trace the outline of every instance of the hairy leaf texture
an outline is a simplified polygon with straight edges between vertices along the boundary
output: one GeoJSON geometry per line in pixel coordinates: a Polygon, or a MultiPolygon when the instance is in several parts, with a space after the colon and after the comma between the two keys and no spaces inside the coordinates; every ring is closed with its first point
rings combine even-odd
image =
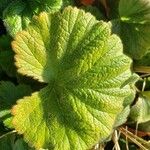
{"type": "Polygon", "coordinates": [[[12,44],[15,54],[16,64],[20,73],[34,78],[42,82],[49,83],[46,87],[39,91],[34,93],[30,96],[24,98],[18,101],[17,105],[13,107],[12,112],[14,116],[13,122],[16,130],[21,134],[23,134],[26,141],[37,148],[45,148],[57,150],[85,150],[90,148],[99,141],[103,141],[112,133],[114,124],[117,116],[123,109],[124,100],[132,101],[134,96],[134,90],[130,88],[129,80],[132,75],[130,70],[131,64],[131,59],[123,54],[121,40],[115,35],[111,35],[111,30],[108,24],[102,21],[98,21],[90,14],[76,8],[68,7],[61,13],[50,14],[42,13],[37,17],[35,17],[33,21],[25,31],[19,32],[12,44]]]}

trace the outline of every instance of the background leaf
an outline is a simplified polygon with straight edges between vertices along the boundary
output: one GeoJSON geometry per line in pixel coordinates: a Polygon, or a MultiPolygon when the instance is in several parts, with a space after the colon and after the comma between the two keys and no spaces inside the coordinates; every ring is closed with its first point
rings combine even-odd
{"type": "Polygon", "coordinates": [[[43,11],[52,12],[58,11],[59,10],[68,5],[74,4],[73,1],[74,0],[68,1],[70,0],[49,0],[39,1],[29,0],[25,1],[21,0],[15,0],[6,7],[3,13],[3,20],[6,27],[8,33],[13,37],[15,37],[15,34],[20,31],[21,31],[27,27],[31,20],[34,14],[38,14],[43,11]]]}
{"type": "Polygon", "coordinates": [[[9,134],[7,134],[2,137],[1,135],[0,140],[0,149],[5,150],[34,150],[34,149],[29,147],[23,140],[21,137],[16,136],[16,134],[14,133],[9,132],[11,133],[9,134]]]}
{"type": "Polygon", "coordinates": [[[4,9],[10,4],[8,3],[10,3],[15,0],[0,0],[0,5],[1,3],[0,8],[0,18],[2,18],[4,9]]]}
{"type": "Polygon", "coordinates": [[[150,46],[150,24],[142,24],[131,23],[127,23],[120,21],[116,20],[112,20],[110,23],[112,27],[112,32],[118,34],[118,36],[122,39],[124,47],[124,52],[134,59],[140,59],[147,53],[148,53],[150,46]]]}
{"type": "Polygon", "coordinates": [[[15,77],[16,75],[16,68],[13,62],[14,62],[14,52],[12,51],[11,44],[11,40],[12,40],[10,36],[6,35],[4,35],[0,37],[0,66],[5,73],[9,76],[11,77],[15,77]]]}
{"type": "Polygon", "coordinates": [[[2,69],[2,70],[6,72],[8,76],[13,77],[16,75],[16,68],[12,62],[14,61],[14,55],[13,51],[11,51],[7,50],[9,51],[4,51],[0,52],[0,65],[2,69]]]}
{"type": "Polygon", "coordinates": [[[135,105],[132,106],[129,118],[130,120],[139,123],[137,124],[142,123],[149,121],[150,121],[150,92],[148,91],[144,91],[146,92],[142,92],[140,97],[138,99],[135,105]]]}
{"type": "Polygon", "coordinates": [[[138,130],[142,131],[147,132],[149,133],[149,137],[150,135],[150,121],[146,121],[148,122],[140,123],[138,126],[138,130]]]}
{"type": "Polygon", "coordinates": [[[121,20],[128,22],[135,23],[150,23],[150,1],[148,0],[131,0],[127,2],[126,0],[120,0],[119,7],[119,13],[121,17],[121,20]]]}
{"type": "Polygon", "coordinates": [[[11,82],[7,82],[1,81],[0,84],[0,120],[3,121],[4,124],[9,127],[12,127],[11,120],[12,119],[10,114],[10,110],[13,105],[15,104],[18,99],[31,94],[31,90],[29,86],[25,85],[20,85],[16,86],[12,83],[11,82]]]}
{"type": "Polygon", "coordinates": [[[117,2],[119,1],[114,2],[114,3],[112,6],[113,1],[110,2],[110,6],[111,6],[110,12],[111,12],[117,15],[114,15],[114,17],[110,17],[114,19],[110,21],[112,26],[112,32],[118,34],[121,39],[122,39],[124,47],[124,52],[132,58],[138,60],[136,59],[140,59],[149,52],[150,46],[150,24],[149,20],[150,16],[150,1],[148,0],[131,0],[127,3],[128,2],[124,0],[120,0],[118,4],[117,2]],[[111,7],[113,7],[114,5],[114,8],[111,7]],[[118,11],[119,9],[119,13],[118,11]]]}
{"type": "Polygon", "coordinates": [[[23,1],[19,0],[18,0],[16,1],[15,1],[8,5],[3,14],[3,20],[6,27],[8,34],[9,32],[11,36],[14,37],[16,33],[22,30],[22,13],[26,6],[26,5],[23,1]]]}
{"type": "Polygon", "coordinates": [[[150,52],[149,52],[144,56],[143,55],[142,59],[136,60],[134,61],[134,65],[137,66],[150,66],[150,52]]]}

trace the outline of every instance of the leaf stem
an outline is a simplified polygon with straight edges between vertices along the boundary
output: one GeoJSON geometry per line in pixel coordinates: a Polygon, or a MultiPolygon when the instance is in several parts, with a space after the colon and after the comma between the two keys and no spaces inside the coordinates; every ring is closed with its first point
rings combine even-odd
{"type": "Polygon", "coordinates": [[[119,138],[119,136],[117,132],[117,130],[114,131],[113,139],[114,145],[115,143],[113,150],[115,148],[117,150],[121,150],[118,142],[119,138]]]}
{"type": "Polygon", "coordinates": [[[135,72],[140,73],[145,73],[150,74],[150,67],[148,66],[134,66],[134,68],[133,68],[135,72]]]}
{"type": "Polygon", "coordinates": [[[14,130],[9,132],[5,134],[4,133],[1,137],[0,135],[0,139],[4,138],[5,136],[10,135],[17,132],[18,131],[14,130]]]}
{"type": "Polygon", "coordinates": [[[146,147],[150,148],[149,147],[149,143],[146,141],[140,138],[129,131],[125,129],[122,127],[120,128],[119,129],[119,130],[123,135],[128,137],[128,139],[129,139],[133,142],[143,150],[148,150],[146,147]],[[143,145],[144,143],[144,147],[143,145]]]}

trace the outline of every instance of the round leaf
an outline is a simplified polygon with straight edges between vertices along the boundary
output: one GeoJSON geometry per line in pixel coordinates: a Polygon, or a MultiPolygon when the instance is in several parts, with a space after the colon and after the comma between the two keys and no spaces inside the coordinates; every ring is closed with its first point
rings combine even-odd
{"type": "Polygon", "coordinates": [[[12,110],[14,117],[13,121],[15,128],[19,133],[23,134],[26,141],[38,149],[43,148],[58,150],[85,150],[90,148],[99,141],[103,141],[112,133],[117,115],[123,110],[124,101],[130,99],[132,102],[134,95],[134,90],[132,90],[128,82],[132,75],[131,70],[130,72],[131,59],[123,54],[121,40],[115,35],[111,35],[109,25],[101,21],[97,21],[92,15],[76,8],[68,7],[61,13],[50,14],[42,13],[39,17],[35,17],[34,21],[30,25],[26,30],[19,33],[12,45],[15,52],[16,63],[19,72],[25,75],[30,76],[42,82],[47,82],[48,86],[37,92],[33,93],[33,95],[25,98],[18,101],[18,103],[12,110]]]}

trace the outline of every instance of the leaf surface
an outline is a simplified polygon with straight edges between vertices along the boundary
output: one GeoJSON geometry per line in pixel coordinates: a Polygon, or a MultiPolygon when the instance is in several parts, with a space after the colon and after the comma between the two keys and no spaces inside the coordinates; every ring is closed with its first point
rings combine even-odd
{"type": "Polygon", "coordinates": [[[0,37],[0,66],[5,73],[9,76],[14,77],[16,74],[16,68],[13,62],[14,62],[14,52],[12,51],[11,44],[11,39],[8,35],[4,35],[0,37]]]}
{"type": "Polygon", "coordinates": [[[148,122],[141,123],[138,125],[138,129],[141,131],[147,132],[150,136],[150,121],[146,121],[148,122]]]}
{"type": "Polygon", "coordinates": [[[125,0],[120,0],[119,3],[119,13],[120,17],[118,19],[114,20],[111,21],[113,25],[113,29],[114,33],[118,34],[121,38],[123,42],[124,48],[125,53],[127,54],[134,59],[141,59],[144,55],[148,53],[150,48],[150,1],[148,0],[131,0],[128,2],[125,0]]]}
{"type": "Polygon", "coordinates": [[[15,66],[12,62],[14,61],[14,55],[13,51],[11,51],[7,50],[9,51],[4,51],[0,52],[0,65],[2,69],[2,70],[6,72],[8,76],[13,77],[16,75],[16,70],[15,66]]]}
{"type": "Polygon", "coordinates": [[[10,3],[15,0],[0,0],[0,5],[1,3],[0,8],[0,18],[2,19],[4,9],[10,4],[8,3],[10,3]]]}
{"type": "Polygon", "coordinates": [[[13,133],[9,133],[4,135],[2,135],[4,136],[0,138],[0,149],[3,150],[36,150],[34,149],[29,147],[23,140],[23,138],[17,137],[17,135],[13,133]]]}
{"type": "Polygon", "coordinates": [[[119,35],[123,42],[124,48],[125,53],[127,54],[134,59],[140,59],[149,51],[150,47],[150,24],[146,23],[148,24],[129,23],[124,22],[116,20],[112,20],[111,22],[112,26],[112,30],[114,34],[115,33],[119,35]]]}
{"type": "Polygon", "coordinates": [[[3,18],[4,24],[9,34],[13,37],[14,37],[16,33],[22,30],[23,26],[23,23],[25,28],[27,26],[31,18],[30,19],[31,15],[31,13],[29,17],[27,14],[26,19],[27,20],[29,20],[29,21],[22,20],[23,11],[24,11],[26,7],[26,3],[20,0],[15,0],[17,1],[14,1],[7,6],[3,13],[3,18]]]}
{"type": "Polygon", "coordinates": [[[150,121],[150,92],[148,91],[144,91],[143,93],[142,91],[142,95],[138,98],[138,100],[136,104],[132,106],[129,118],[131,118],[129,119],[138,123],[142,123],[150,121]]]}
{"type": "Polygon", "coordinates": [[[6,122],[6,125],[10,127],[10,126],[12,127],[11,123],[11,119],[12,119],[10,114],[10,110],[12,106],[16,103],[16,101],[24,96],[29,95],[30,95],[31,91],[30,87],[26,85],[20,85],[16,86],[12,83],[11,82],[1,81],[0,84],[0,120],[4,122],[4,125],[6,122]]]}
{"type": "Polygon", "coordinates": [[[33,95],[19,100],[17,105],[13,107],[12,112],[14,116],[13,122],[16,130],[20,133],[23,134],[26,141],[37,148],[45,148],[57,150],[84,150],[90,148],[99,141],[104,141],[112,132],[116,117],[123,109],[124,100],[130,99],[130,104],[134,97],[134,91],[127,82],[132,75],[130,70],[131,60],[123,54],[121,40],[115,35],[111,35],[109,25],[101,21],[97,21],[92,15],[76,8],[68,7],[61,13],[50,14],[42,13],[39,17],[35,17],[34,21],[30,25],[26,30],[19,33],[12,45],[15,52],[16,63],[19,72],[25,75],[30,76],[42,82],[48,82],[47,86],[38,92],[33,93],[33,95]]]}
{"type": "Polygon", "coordinates": [[[73,0],[53,0],[47,0],[41,1],[43,0],[38,1],[30,0],[25,1],[21,0],[15,0],[6,7],[3,13],[3,20],[7,30],[9,34],[13,37],[15,37],[16,33],[20,31],[21,31],[27,27],[31,20],[34,14],[38,14],[43,11],[51,12],[51,13],[59,10],[63,8],[68,5],[74,4],[73,1],[73,0]]]}
{"type": "MultiPolygon", "coordinates": [[[[135,60],[134,63],[135,66],[150,66],[150,52],[147,53],[147,54],[140,59],[139,60],[135,60]]],[[[149,49],[149,51],[150,51],[150,50],[149,49]]]]}
{"type": "Polygon", "coordinates": [[[121,17],[122,22],[123,21],[135,23],[150,23],[150,0],[129,0],[128,2],[125,0],[120,0],[119,7],[119,13],[121,17]]]}

